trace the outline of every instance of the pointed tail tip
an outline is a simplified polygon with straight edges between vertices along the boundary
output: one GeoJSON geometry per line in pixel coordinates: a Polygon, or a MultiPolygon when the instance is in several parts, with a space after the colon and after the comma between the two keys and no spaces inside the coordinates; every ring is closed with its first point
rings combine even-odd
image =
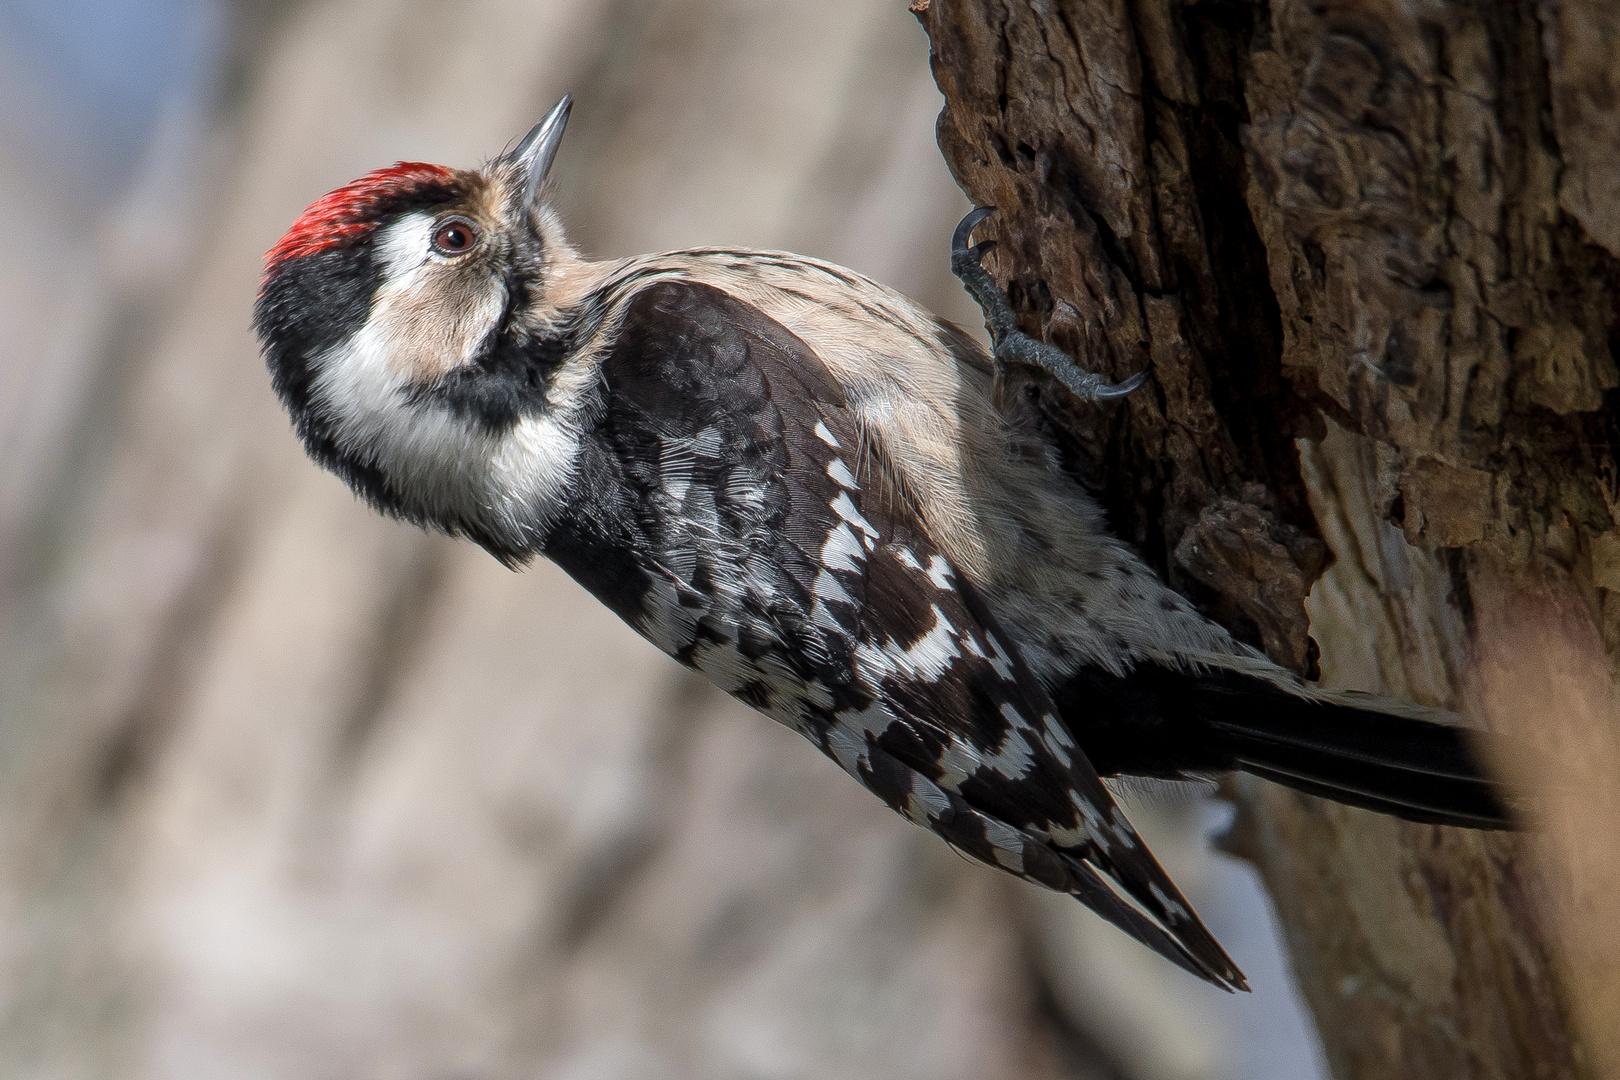
{"type": "MultiPolygon", "coordinates": [[[[1180,895],[1174,891],[1175,901],[1182,909],[1181,917],[1163,908],[1150,914],[1147,908],[1134,906],[1107,884],[1094,867],[1077,858],[1069,857],[1064,860],[1072,875],[1067,883],[1067,890],[1075,899],[1160,956],[1188,972],[1229,992],[1250,990],[1245,976],[1180,895]]],[[[1176,888],[1165,878],[1165,885],[1171,892],[1176,888]]]]}
{"type": "Polygon", "coordinates": [[[1243,972],[1213,937],[1208,935],[1205,941],[1198,943],[1207,946],[1196,951],[1177,935],[1177,941],[1194,961],[1200,974],[1208,981],[1229,993],[1238,991],[1249,993],[1251,989],[1243,972]]]}
{"type": "Polygon", "coordinates": [[[1186,899],[1177,893],[1174,900],[1180,909],[1163,904],[1164,910],[1154,912],[1155,917],[1164,928],[1170,939],[1189,959],[1197,972],[1207,980],[1229,992],[1250,990],[1244,974],[1211,931],[1207,928],[1186,899]]]}

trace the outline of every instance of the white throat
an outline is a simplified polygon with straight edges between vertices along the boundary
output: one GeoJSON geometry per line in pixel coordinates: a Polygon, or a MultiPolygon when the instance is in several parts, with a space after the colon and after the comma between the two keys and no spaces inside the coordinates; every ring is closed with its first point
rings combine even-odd
{"type": "Polygon", "coordinates": [[[525,416],[499,432],[484,429],[474,420],[456,415],[446,403],[413,396],[408,382],[393,369],[391,341],[375,322],[368,322],[351,337],[319,356],[312,365],[311,403],[346,456],[376,468],[391,482],[408,517],[421,518],[452,531],[481,530],[506,547],[521,551],[541,544],[563,507],[578,466],[582,421],[579,397],[553,391],[548,396],[552,405],[544,414],[525,416]]]}

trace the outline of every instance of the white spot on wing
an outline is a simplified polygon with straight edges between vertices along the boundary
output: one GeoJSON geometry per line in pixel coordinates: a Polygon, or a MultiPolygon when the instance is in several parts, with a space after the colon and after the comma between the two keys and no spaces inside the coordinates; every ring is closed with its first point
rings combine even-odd
{"type": "Polygon", "coordinates": [[[812,605],[810,620],[812,624],[822,629],[839,634],[843,634],[847,631],[827,606],[825,602],[818,598],[812,605]]]}
{"type": "MultiPolygon", "coordinates": [[[[983,754],[959,737],[954,737],[942,752],[940,764],[944,771],[939,781],[950,790],[958,790],[962,782],[982,768],[990,768],[1008,779],[1017,779],[1026,775],[1033,761],[1033,748],[1024,730],[1011,726],[1004,736],[1000,748],[993,754],[983,754]]],[[[1003,716],[1009,719],[1018,715],[1010,705],[1003,705],[1003,716]]]]}
{"type": "Polygon", "coordinates": [[[865,560],[865,550],[847,523],[841,523],[828,532],[820,556],[820,561],[823,566],[831,570],[853,572],[861,572],[860,562],[865,560]]]}
{"type": "Polygon", "coordinates": [[[819,599],[829,603],[840,603],[853,606],[855,602],[831,572],[824,567],[818,574],[812,585],[812,592],[819,599]]]}
{"type": "Polygon", "coordinates": [[[1033,762],[1033,749],[1023,730],[1016,728],[1009,730],[1000,748],[994,756],[985,758],[985,763],[1004,775],[1014,778],[1022,777],[1028,773],[1033,762]]]}
{"type": "Polygon", "coordinates": [[[719,456],[724,440],[723,434],[718,428],[710,427],[701,430],[693,437],[692,444],[695,454],[701,456],[713,459],[719,456]]]}
{"type": "Polygon", "coordinates": [[[1076,745],[1059,718],[1052,714],[1048,714],[1043,717],[1043,722],[1050,739],[1065,750],[1072,750],[1076,745]]]}
{"type": "Polygon", "coordinates": [[[891,641],[881,644],[863,644],[857,648],[857,659],[874,675],[899,675],[907,678],[932,681],[943,675],[961,654],[957,632],[937,605],[931,605],[935,620],[932,627],[907,649],[891,641]]]}
{"type": "Polygon", "coordinates": [[[1185,920],[1189,917],[1189,913],[1184,905],[1165,894],[1157,883],[1150,883],[1150,894],[1163,910],[1173,917],[1185,920]]]}
{"type": "Polygon", "coordinates": [[[1135,839],[1124,834],[1103,816],[1102,812],[1088,800],[1072,792],[1070,801],[1081,822],[1080,829],[1053,829],[1050,835],[1057,844],[1064,847],[1092,846],[1106,852],[1116,847],[1136,847],[1135,839]]]}
{"type": "Polygon", "coordinates": [[[992,847],[992,853],[996,862],[1004,868],[1020,875],[1023,871],[1023,862],[1022,853],[1024,842],[1024,835],[1005,823],[993,818],[986,816],[986,836],[992,847]]]}
{"type": "Polygon", "coordinates": [[[847,773],[858,777],[860,768],[866,763],[867,748],[864,734],[839,722],[827,733],[827,746],[832,756],[847,773]]]}
{"type": "Polygon", "coordinates": [[[1014,681],[1014,673],[1010,663],[993,635],[987,635],[987,647],[981,644],[976,637],[969,635],[964,642],[966,650],[973,656],[986,660],[999,677],[1008,681],[1014,681]]]}
{"type": "Polygon", "coordinates": [[[838,714],[839,723],[853,729],[875,737],[884,731],[894,720],[893,714],[879,702],[875,702],[867,707],[858,711],[849,709],[838,714]]]}
{"type": "Polygon", "coordinates": [[[820,439],[829,446],[835,448],[840,448],[840,444],[827,427],[824,421],[818,420],[813,429],[813,433],[820,439]]]}
{"type": "Polygon", "coordinates": [[[850,498],[847,491],[841,491],[836,499],[832,502],[831,507],[843,520],[863,532],[867,549],[871,550],[872,542],[880,538],[880,533],[868,523],[850,498]]]}
{"type": "Polygon", "coordinates": [[[839,458],[834,458],[828,462],[826,470],[829,476],[842,487],[851,490],[858,488],[856,480],[843,460],[839,458]]]}

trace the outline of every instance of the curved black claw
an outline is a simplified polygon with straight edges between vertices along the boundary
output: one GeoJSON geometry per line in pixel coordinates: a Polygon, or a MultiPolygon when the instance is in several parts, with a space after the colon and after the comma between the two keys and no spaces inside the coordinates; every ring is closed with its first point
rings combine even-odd
{"type": "Polygon", "coordinates": [[[996,207],[988,206],[973,209],[961,219],[953,234],[951,249],[953,258],[966,253],[973,229],[995,211],[996,207]]]}
{"type": "Polygon", "coordinates": [[[951,248],[951,269],[983,311],[993,341],[1000,342],[1008,335],[1017,333],[1015,317],[1005,298],[988,272],[981,266],[980,261],[994,246],[994,241],[986,241],[970,247],[969,243],[973,229],[995,211],[995,207],[980,207],[971,211],[960,221],[953,234],[951,248]]]}
{"type": "Polygon", "coordinates": [[[1083,401],[1100,401],[1124,397],[1144,384],[1148,373],[1141,372],[1118,384],[1108,383],[1102,376],[1082,369],[1065,353],[1056,347],[1015,330],[1010,335],[994,343],[994,356],[1002,363],[1020,363],[1042,369],[1061,382],[1083,401]]]}
{"type": "Polygon", "coordinates": [[[1143,385],[1147,381],[1148,373],[1144,371],[1131,376],[1120,383],[1101,387],[1095,394],[1096,400],[1106,400],[1120,398],[1128,395],[1143,385]]]}
{"type": "Polygon", "coordinates": [[[951,248],[951,269],[983,311],[992,339],[995,358],[1000,364],[1021,363],[1043,369],[1063,383],[1082,400],[1095,401],[1124,397],[1146,382],[1146,373],[1140,373],[1118,384],[1108,384],[1100,376],[1083,370],[1065,353],[1018,330],[1015,316],[1006,297],[981,265],[981,260],[995,245],[995,241],[985,241],[969,247],[973,229],[994,211],[995,207],[980,207],[971,211],[960,221],[953,234],[951,248]]]}

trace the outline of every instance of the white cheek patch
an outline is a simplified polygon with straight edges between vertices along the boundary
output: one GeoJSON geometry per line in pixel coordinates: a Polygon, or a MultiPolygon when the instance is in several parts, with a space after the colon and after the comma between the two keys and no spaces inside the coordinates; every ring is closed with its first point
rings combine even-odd
{"type": "Polygon", "coordinates": [[[382,271],[384,283],[408,288],[411,280],[430,259],[433,217],[424,212],[414,212],[405,215],[378,232],[374,244],[374,257],[382,271]]]}

